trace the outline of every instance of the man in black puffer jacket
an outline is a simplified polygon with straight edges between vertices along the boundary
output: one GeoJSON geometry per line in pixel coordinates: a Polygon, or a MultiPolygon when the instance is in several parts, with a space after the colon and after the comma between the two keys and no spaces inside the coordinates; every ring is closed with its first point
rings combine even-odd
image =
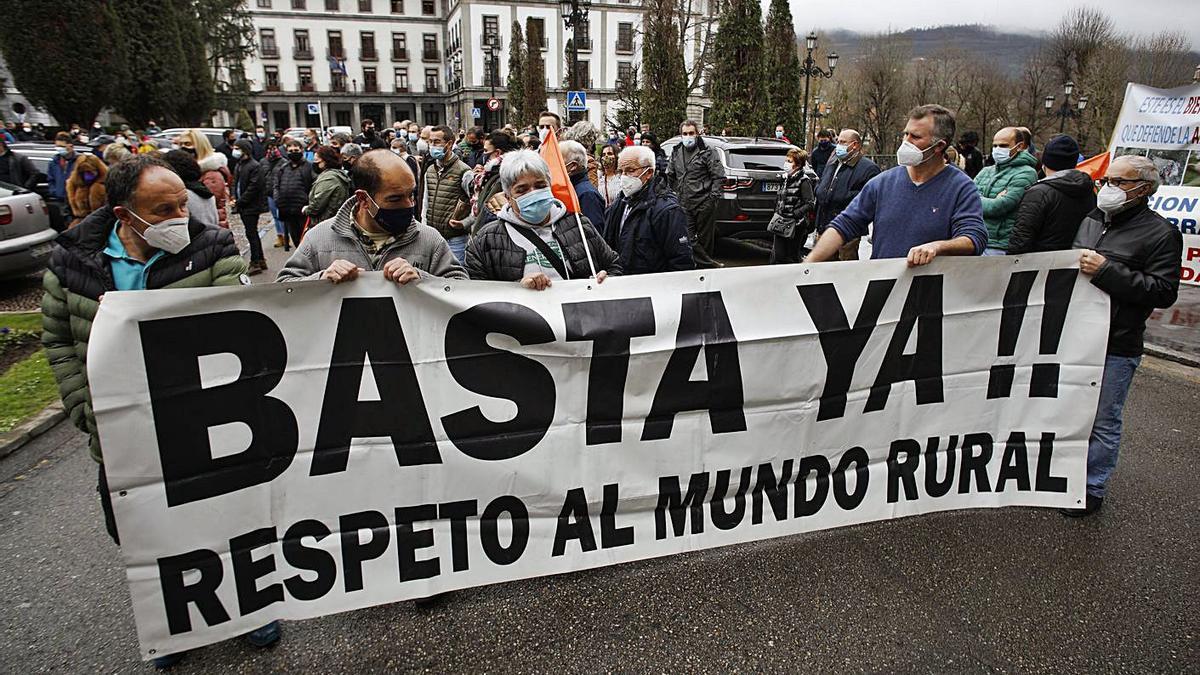
{"type": "Polygon", "coordinates": [[[1109,294],[1111,317],[1107,349],[1097,411],[1088,446],[1087,497],[1083,508],[1064,510],[1062,514],[1074,517],[1090,515],[1100,510],[1105,494],[1106,483],[1116,466],[1122,430],[1122,412],[1127,393],[1142,356],[1145,323],[1155,308],[1167,308],[1177,300],[1182,252],[1182,234],[1164,218],[1149,208],[1148,199],[1159,187],[1159,174],[1153,162],[1142,156],[1122,156],[1112,161],[1097,199],[1098,210],[1084,218],[1073,245],[1083,250],[1080,259],[1080,272],[1090,277],[1093,285],[1109,294]]]}
{"type": "Polygon", "coordinates": [[[240,216],[250,251],[249,275],[255,275],[267,269],[261,241],[258,232],[258,222],[262,214],[268,212],[267,193],[267,167],[254,158],[254,147],[248,139],[241,139],[235,142],[233,153],[237,162],[235,167],[234,194],[235,200],[234,209],[240,216]]]}
{"type": "Polygon", "coordinates": [[[643,274],[695,269],[694,250],[689,235],[687,215],[676,197],[659,177],[653,152],[643,146],[631,146],[624,149],[618,158],[618,177],[622,184],[621,194],[607,210],[604,229],[606,242],[618,253],[621,267],[625,274],[643,274]]]}
{"type": "Polygon", "coordinates": [[[1059,135],[1050,140],[1043,151],[1042,161],[1046,176],[1026,190],[1018,207],[1015,223],[1011,232],[1007,251],[1008,255],[1070,249],[1084,217],[1096,208],[1095,188],[1091,176],[1076,169],[1080,146],[1068,135],[1059,135]]]}

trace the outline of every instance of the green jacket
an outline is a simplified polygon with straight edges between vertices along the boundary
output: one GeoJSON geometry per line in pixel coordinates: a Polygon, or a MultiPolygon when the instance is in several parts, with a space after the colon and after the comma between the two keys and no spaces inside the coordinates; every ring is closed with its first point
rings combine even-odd
{"type": "Polygon", "coordinates": [[[1025,191],[1038,180],[1036,168],[1037,160],[1032,154],[1023,150],[1005,162],[985,167],[974,180],[981,197],[983,218],[989,233],[988,247],[1007,250],[1011,231],[1016,221],[1018,208],[1025,191]]]}
{"type": "Polygon", "coordinates": [[[459,203],[468,201],[468,197],[462,187],[462,177],[470,169],[457,155],[452,153],[446,157],[444,163],[432,162],[425,171],[425,210],[423,222],[435,228],[447,239],[467,234],[465,229],[450,228],[449,223],[459,203]]]}
{"type": "MultiPolygon", "coordinates": [[[[103,251],[115,221],[109,207],[103,207],[86,218],[81,224],[65,232],[56,239],[49,266],[43,277],[43,342],[67,415],[76,426],[90,435],[90,453],[98,463],[102,458],[88,385],[86,361],[89,336],[102,294],[115,289],[110,269],[103,251]]],[[[194,219],[190,225],[192,243],[177,254],[165,256],[155,261],[147,275],[147,288],[185,288],[240,285],[248,265],[239,253],[230,230],[204,226],[194,219]]]]}
{"type": "Polygon", "coordinates": [[[351,191],[351,183],[348,173],[342,169],[336,168],[329,168],[319,174],[311,187],[308,200],[308,209],[307,213],[313,226],[319,223],[334,217],[344,202],[349,198],[351,191]]]}

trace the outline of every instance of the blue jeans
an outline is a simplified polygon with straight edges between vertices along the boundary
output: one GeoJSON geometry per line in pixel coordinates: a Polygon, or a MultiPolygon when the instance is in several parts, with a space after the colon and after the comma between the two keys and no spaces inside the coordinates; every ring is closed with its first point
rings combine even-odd
{"type": "Polygon", "coordinates": [[[995,248],[991,247],[985,247],[982,255],[987,256],[1006,256],[1007,254],[1006,249],[995,248]]]}
{"type": "Polygon", "coordinates": [[[468,241],[468,236],[464,234],[459,236],[453,237],[446,240],[453,254],[460,265],[465,263],[465,251],[468,241]]]}
{"type": "Polygon", "coordinates": [[[277,206],[273,197],[269,196],[268,201],[269,209],[274,221],[275,229],[277,235],[286,236],[286,230],[283,222],[279,217],[277,206]]]}
{"type": "Polygon", "coordinates": [[[1106,357],[1102,380],[1098,409],[1088,445],[1087,482],[1087,493],[1092,496],[1103,498],[1105,494],[1105,484],[1115,469],[1117,462],[1122,430],[1122,416],[1124,404],[1136,370],[1142,357],[1111,356],[1106,357]]]}

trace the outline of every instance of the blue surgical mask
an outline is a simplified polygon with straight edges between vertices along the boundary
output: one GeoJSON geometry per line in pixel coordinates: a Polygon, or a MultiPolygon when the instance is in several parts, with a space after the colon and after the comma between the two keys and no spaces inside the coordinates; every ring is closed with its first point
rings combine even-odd
{"type": "Polygon", "coordinates": [[[994,146],[991,151],[992,157],[998,164],[1009,160],[1011,156],[1010,149],[1005,147],[996,147],[994,146]]]}
{"type": "Polygon", "coordinates": [[[838,144],[834,146],[834,152],[835,156],[839,159],[843,159],[847,157],[849,153],[848,146],[843,144],[838,144]]]}
{"type": "Polygon", "coordinates": [[[529,225],[540,225],[545,221],[554,202],[554,198],[550,188],[542,188],[525,194],[516,200],[520,219],[529,225]]]}
{"type": "Polygon", "coordinates": [[[415,142],[418,138],[418,134],[416,133],[409,133],[408,136],[408,140],[411,141],[415,142]]]}
{"type": "Polygon", "coordinates": [[[440,160],[443,159],[446,153],[445,148],[435,146],[430,148],[429,152],[431,157],[436,160],[440,160]]]}
{"type": "Polygon", "coordinates": [[[687,148],[691,148],[695,146],[696,141],[696,137],[692,136],[683,136],[681,139],[683,146],[687,148]]]}
{"type": "Polygon", "coordinates": [[[785,133],[781,130],[776,130],[775,133],[775,138],[778,139],[782,139],[785,133]]]}

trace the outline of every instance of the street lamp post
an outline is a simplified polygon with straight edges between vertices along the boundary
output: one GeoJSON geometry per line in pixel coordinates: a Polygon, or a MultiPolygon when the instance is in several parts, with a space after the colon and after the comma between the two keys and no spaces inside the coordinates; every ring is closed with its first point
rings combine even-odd
{"type": "Polygon", "coordinates": [[[802,65],[802,72],[805,78],[802,129],[802,145],[807,148],[808,138],[809,98],[810,78],[815,77],[832,78],[838,59],[837,52],[830,52],[827,56],[828,72],[818,66],[812,56],[817,44],[818,38],[814,30],[806,36],[806,56],[802,65]]]}
{"type": "MultiPolygon", "coordinates": [[[[579,26],[585,25],[589,22],[588,14],[591,4],[591,0],[560,0],[559,5],[562,18],[566,27],[572,29],[574,34],[579,26]]],[[[571,41],[570,57],[571,61],[571,69],[569,81],[569,90],[576,91],[581,90],[581,84],[579,76],[578,41],[573,37],[571,41]]],[[[568,118],[574,117],[572,113],[568,112],[568,118]]]]}
{"type": "Polygon", "coordinates": [[[1053,110],[1056,99],[1055,95],[1046,95],[1044,102],[1045,110],[1060,118],[1060,134],[1064,133],[1066,120],[1070,118],[1077,118],[1081,117],[1089,102],[1088,96],[1084,95],[1078,97],[1074,108],[1071,104],[1071,97],[1074,91],[1074,84],[1071,80],[1064,83],[1064,100],[1057,110],[1053,110]]]}

